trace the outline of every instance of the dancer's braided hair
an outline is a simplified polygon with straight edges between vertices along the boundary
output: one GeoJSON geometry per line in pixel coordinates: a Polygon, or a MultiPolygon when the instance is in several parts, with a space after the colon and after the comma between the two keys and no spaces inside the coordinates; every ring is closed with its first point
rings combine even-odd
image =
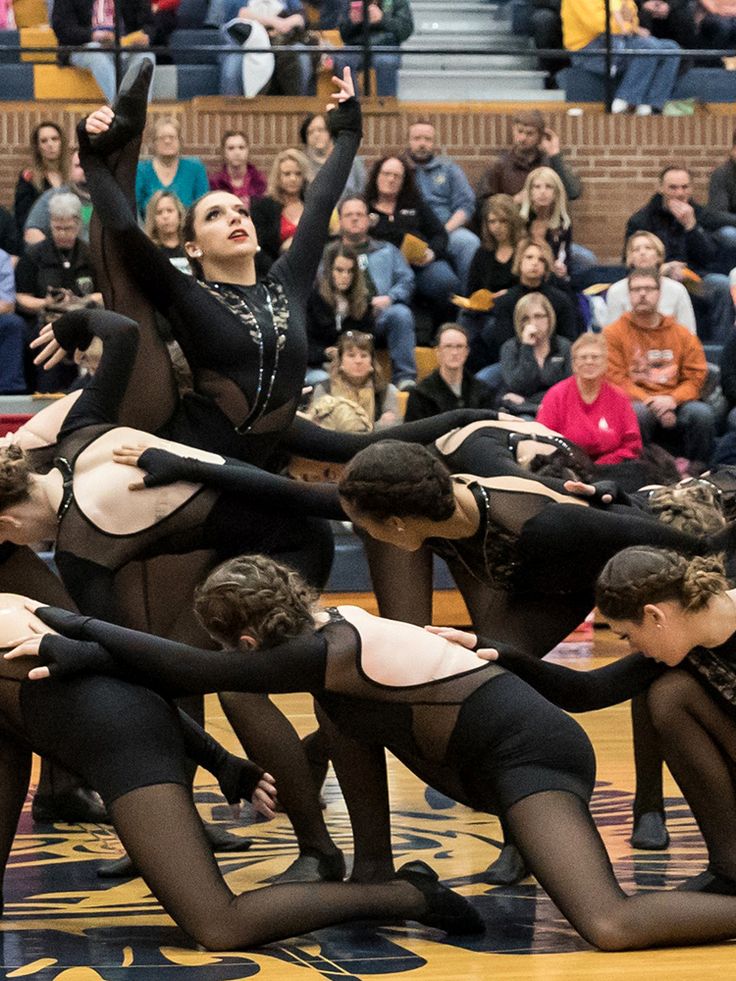
{"type": "Polygon", "coordinates": [[[602,615],[609,619],[641,622],[645,604],[672,600],[679,602],[686,612],[696,612],[704,608],[712,597],[729,589],[721,556],[712,556],[688,558],[676,552],[643,546],[634,546],[625,549],[609,560],[600,575],[596,587],[596,603],[602,615]]]}
{"type": "Polygon", "coordinates": [[[228,647],[237,647],[241,635],[245,633],[252,635],[260,647],[269,647],[296,636],[313,625],[313,610],[318,594],[307,585],[296,572],[264,555],[244,555],[227,561],[212,571],[195,592],[194,607],[197,617],[211,636],[228,647]]]}
{"type": "Polygon", "coordinates": [[[0,448],[0,511],[27,498],[30,492],[30,479],[33,472],[26,455],[20,447],[12,444],[0,448]]]}
{"type": "Polygon", "coordinates": [[[680,531],[694,535],[704,535],[716,533],[726,526],[726,520],[718,503],[715,491],[703,483],[657,488],[650,493],[648,503],[648,510],[658,518],[662,523],[670,525],[680,531]]]}
{"type": "Polygon", "coordinates": [[[439,521],[449,519],[455,511],[455,501],[450,473],[446,466],[422,445],[404,443],[396,440],[381,440],[358,453],[348,465],[338,485],[339,495],[361,513],[381,520],[391,516],[402,517],[421,517],[439,521]]]}

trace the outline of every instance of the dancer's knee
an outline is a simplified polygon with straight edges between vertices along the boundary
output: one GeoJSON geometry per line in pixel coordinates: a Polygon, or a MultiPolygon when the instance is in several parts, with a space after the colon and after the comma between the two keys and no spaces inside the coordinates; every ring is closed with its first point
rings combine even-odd
{"type": "Polygon", "coordinates": [[[647,703],[653,724],[658,733],[671,727],[674,719],[682,715],[693,695],[699,688],[697,681],[690,676],[686,671],[678,669],[668,671],[656,680],[650,687],[647,693],[647,703]]]}
{"type": "Polygon", "coordinates": [[[592,909],[583,923],[574,924],[579,933],[592,945],[601,951],[612,952],[636,948],[637,925],[626,897],[622,895],[621,899],[611,908],[599,910],[592,909]]]}

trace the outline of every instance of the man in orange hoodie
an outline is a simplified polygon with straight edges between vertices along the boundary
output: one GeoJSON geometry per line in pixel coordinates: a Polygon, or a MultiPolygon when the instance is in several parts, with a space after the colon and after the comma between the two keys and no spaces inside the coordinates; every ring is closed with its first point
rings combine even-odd
{"type": "Polygon", "coordinates": [[[661,315],[657,309],[660,293],[660,278],[658,270],[633,270],[628,279],[632,310],[604,329],[604,334],[608,344],[608,379],[629,395],[637,416],[644,444],[651,442],[662,428],[675,434],[687,459],[706,463],[714,450],[715,422],[712,408],[698,399],[707,375],[707,365],[701,341],[671,316],[661,315]]]}

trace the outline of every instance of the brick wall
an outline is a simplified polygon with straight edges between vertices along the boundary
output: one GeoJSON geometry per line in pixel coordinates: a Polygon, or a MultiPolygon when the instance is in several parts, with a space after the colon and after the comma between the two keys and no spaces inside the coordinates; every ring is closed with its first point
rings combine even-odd
{"type": "MultiPolygon", "coordinates": [[[[724,158],[736,120],[730,111],[703,111],[694,116],[646,118],[607,116],[596,107],[586,107],[581,115],[568,115],[564,107],[547,112],[549,123],[558,131],[571,163],[584,180],[584,196],[572,205],[575,238],[595,251],[602,260],[619,257],[626,218],[653,194],[660,168],[673,160],[683,161],[692,169],[696,199],[705,201],[708,175],[724,158]]],[[[497,151],[509,144],[512,110],[476,105],[367,104],[363,154],[370,160],[388,149],[400,149],[404,143],[407,123],[425,117],[436,126],[442,146],[465,167],[473,185],[497,151]]],[[[201,156],[209,167],[216,163],[221,134],[228,128],[242,128],[250,139],[253,161],[266,170],[276,151],[297,141],[298,124],[306,112],[315,108],[313,99],[263,99],[252,102],[208,98],[186,103],[157,104],[150,109],[152,118],[169,113],[181,120],[185,151],[201,156]]],[[[11,205],[16,174],[25,164],[31,129],[44,118],[59,122],[73,139],[75,121],[90,107],[52,104],[2,103],[0,113],[0,204],[11,205]]]]}

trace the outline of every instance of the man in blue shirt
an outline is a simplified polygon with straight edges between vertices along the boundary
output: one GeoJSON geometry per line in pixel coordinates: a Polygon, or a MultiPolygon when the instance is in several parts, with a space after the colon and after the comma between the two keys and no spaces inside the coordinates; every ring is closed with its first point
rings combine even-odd
{"type": "Polygon", "coordinates": [[[15,313],[16,293],[12,259],[9,253],[0,248],[0,394],[18,394],[26,391],[26,386],[23,368],[23,361],[25,330],[25,321],[15,313]]]}
{"type": "Polygon", "coordinates": [[[408,164],[413,168],[418,187],[425,201],[444,225],[449,236],[449,253],[464,290],[467,284],[469,267],[476,252],[480,246],[479,238],[465,226],[473,214],[475,206],[475,195],[462,168],[449,157],[437,154],[435,127],[427,122],[415,122],[409,128],[406,156],[408,164]]]}

